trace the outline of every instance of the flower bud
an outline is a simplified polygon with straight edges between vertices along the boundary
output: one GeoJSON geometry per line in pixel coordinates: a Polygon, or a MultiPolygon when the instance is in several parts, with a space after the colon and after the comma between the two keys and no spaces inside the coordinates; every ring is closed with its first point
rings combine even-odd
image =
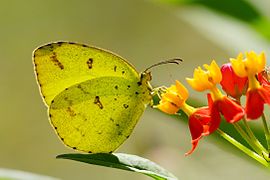
{"type": "Polygon", "coordinates": [[[227,94],[236,99],[240,98],[246,91],[247,87],[248,79],[247,77],[241,77],[237,76],[233,70],[231,63],[228,63],[221,66],[222,79],[220,83],[222,87],[222,88],[227,94]]]}

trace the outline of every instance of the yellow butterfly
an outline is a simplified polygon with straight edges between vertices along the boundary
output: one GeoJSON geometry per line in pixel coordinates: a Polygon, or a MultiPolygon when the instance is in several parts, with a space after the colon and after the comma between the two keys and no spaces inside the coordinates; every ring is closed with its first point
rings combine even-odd
{"type": "Polygon", "coordinates": [[[106,50],[81,44],[68,42],[56,42],[39,47],[34,51],[33,56],[37,80],[46,105],[49,107],[49,116],[53,127],[64,144],[74,149],[90,153],[111,152],[115,150],[128,138],[146,107],[152,100],[152,89],[149,83],[151,76],[149,72],[138,73],[135,68],[124,59],[106,50]]]}

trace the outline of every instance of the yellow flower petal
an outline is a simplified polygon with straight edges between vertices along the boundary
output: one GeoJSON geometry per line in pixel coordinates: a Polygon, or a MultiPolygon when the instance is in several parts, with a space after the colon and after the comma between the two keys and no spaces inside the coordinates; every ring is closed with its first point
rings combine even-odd
{"type": "Polygon", "coordinates": [[[244,61],[243,58],[243,54],[241,53],[239,53],[238,57],[236,59],[232,58],[231,57],[230,61],[232,65],[232,67],[237,76],[242,77],[247,77],[247,73],[244,62],[242,61],[244,61]]]}
{"type": "Polygon", "coordinates": [[[177,106],[177,107],[181,107],[181,106],[185,100],[176,93],[171,92],[167,92],[169,93],[164,93],[166,94],[162,95],[162,100],[164,101],[171,102],[177,106]]]}
{"type": "Polygon", "coordinates": [[[254,76],[258,73],[262,72],[264,69],[266,64],[266,60],[264,52],[263,52],[258,55],[253,51],[251,51],[246,53],[246,59],[243,59],[243,54],[241,53],[238,55],[237,59],[230,59],[234,71],[239,77],[243,77],[254,76]]]}
{"type": "Polygon", "coordinates": [[[167,88],[166,92],[177,93],[177,90],[175,85],[172,85],[168,88],[167,88]]]}
{"type": "Polygon", "coordinates": [[[178,92],[179,95],[181,95],[181,97],[185,102],[187,100],[189,95],[188,91],[183,84],[176,80],[176,88],[178,92]]]}
{"type": "Polygon", "coordinates": [[[214,60],[213,60],[210,65],[210,66],[206,64],[203,65],[206,70],[202,70],[201,66],[195,69],[193,74],[193,78],[186,78],[187,81],[194,90],[199,91],[203,91],[208,89],[212,89],[218,82],[219,84],[222,79],[222,75],[220,71],[220,69],[214,60]]]}
{"type": "Polygon", "coordinates": [[[261,52],[258,58],[260,59],[260,63],[258,65],[258,69],[261,73],[265,68],[266,64],[266,57],[264,52],[261,52]]]}
{"type": "Polygon", "coordinates": [[[216,84],[220,83],[222,79],[222,75],[219,67],[215,61],[213,60],[210,65],[210,70],[209,68],[210,75],[213,79],[213,83],[216,84]]]}
{"type": "Polygon", "coordinates": [[[158,108],[162,111],[169,114],[174,114],[178,112],[181,107],[183,107],[183,106],[189,95],[189,94],[186,88],[178,81],[176,81],[176,85],[173,85],[166,89],[166,92],[161,95],[161,99],[158,106],[156,107],[158,108]]]}
{"type": "Polygon", "coordinates": [[[158,106],[157,104],[157,108],[166,113],[171,114],[176,114],[179,110],[179,108],[173,104],[169,102],[161,102],[158,106]]]}
{"type": "Polygon", "coordinates": [[[256,54],[254,53],[256,52],[250,51],[250,52],[246,53],[247,58],[244,62],[245,66],[247,70],[248,74],[255,75],[257,72],[257,67],[259,66],[257,66],[259,63],[260,62],[256,60],[258,59],[256,54]]]}
{"type": "Polygon", "coordinates": [[[205,87],[203,86],[198,85],[197,81],[195,79],[187,78],[186,79],[186,80],[191,87],[195,90],[200,92],[205,90],[205,87]]]}

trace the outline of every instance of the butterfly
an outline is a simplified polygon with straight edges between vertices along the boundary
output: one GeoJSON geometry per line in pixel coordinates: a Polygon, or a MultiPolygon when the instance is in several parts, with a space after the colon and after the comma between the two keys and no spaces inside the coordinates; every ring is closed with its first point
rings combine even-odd
{"type": "Polygon", "coordinates": [[[152,88],[149,82],[151,78],[150,72],[138,73],[134,67],[123,58],[113,53],[103,49],[78,43],[66,42],[55,42],[37,48],[33,53],[33,58],[35,69],[36,77],[45,103],[48,107],[50,121],[61,141],[66,145],[74,149],[91,153],[106,153],[115,151],[130,135],[146,107],[152,100],[152,88]]]}

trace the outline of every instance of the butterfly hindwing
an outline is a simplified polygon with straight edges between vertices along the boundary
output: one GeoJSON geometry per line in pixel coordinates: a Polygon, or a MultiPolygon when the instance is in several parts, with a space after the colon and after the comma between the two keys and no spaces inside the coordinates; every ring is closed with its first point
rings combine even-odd
{"type": "Polygon", "coordinates": [[[50,107],[50,115],[51,121],[59,136],[65,144],[75,149],[87,152],[109,152],[113,151],[125,141],[131,133],[139,118],[142,114],[145,108],[145,104],[142,100],[144,89],[140,88],[136,82],[117,77],[104,77],[102,78],[96,78],[73,86],[60,93],[53,101],[50,107]]]}

